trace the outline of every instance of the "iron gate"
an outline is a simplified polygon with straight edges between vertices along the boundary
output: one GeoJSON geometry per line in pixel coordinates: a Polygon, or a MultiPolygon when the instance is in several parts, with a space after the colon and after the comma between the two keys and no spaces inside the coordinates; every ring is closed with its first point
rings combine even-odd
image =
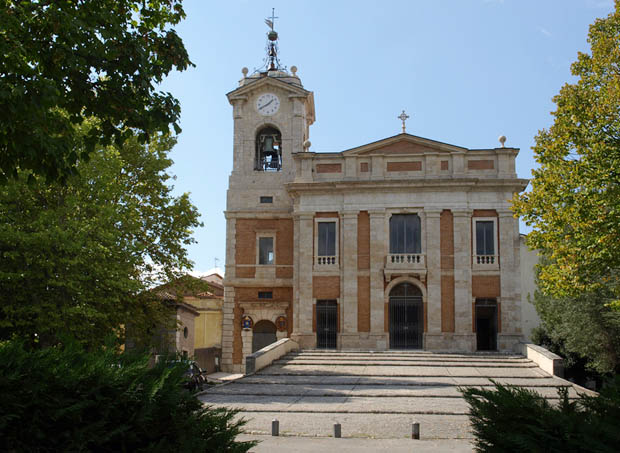
{"type": "Polygon", "coordinates": [[[395,349],[421,349],[423,346],[423,318],[422,297],[390,296],[389,303],[389,322],[390,348],[395,349]]]}
{"type": "Polygon", "coordinates": [[[316,314],[317,348],[326,349],[337,349],[337,303],[333,300],[324,300],[322,301],[317,301],[316,308],[316,314]]]}

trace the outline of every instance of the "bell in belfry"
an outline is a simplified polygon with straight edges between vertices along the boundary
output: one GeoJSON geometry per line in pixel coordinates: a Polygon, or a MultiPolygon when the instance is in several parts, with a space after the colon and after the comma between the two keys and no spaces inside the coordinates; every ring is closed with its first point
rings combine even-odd
{"type": "Polygon", "coordinates": [[[264,138],[263,151],[264,155],[274,155],[277,153],[276,152],[273,146],[274,142],[274,138],[272,136],[268,136],[264,138]]]}

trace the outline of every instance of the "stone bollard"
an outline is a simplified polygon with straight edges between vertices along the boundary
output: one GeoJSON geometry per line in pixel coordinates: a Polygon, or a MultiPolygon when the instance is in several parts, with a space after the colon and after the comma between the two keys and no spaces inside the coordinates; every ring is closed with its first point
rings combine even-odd
{"type": "Polygon", "coordinates": [[[341,438],[341,425],[340,423],[336,423],[333,425],[334,437],[335,438],[341,438]]]}
{"type": "Polygon", "coordinates": [[[420,424],[417,422],[412,424],[412,439],[420,440],[420,424]]]}
{"type": "Polygon", "coordinates": [[[279,436],[279,422],[277,419],[273,419],[272,422],[272,436],[279,436]]]}

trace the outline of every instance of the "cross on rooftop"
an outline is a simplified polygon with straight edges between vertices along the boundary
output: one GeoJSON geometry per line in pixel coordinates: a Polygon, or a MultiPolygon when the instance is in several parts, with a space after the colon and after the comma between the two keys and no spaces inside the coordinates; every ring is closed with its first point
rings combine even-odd
{"type": "Polygon", "coordinates": [[[275,8],[272,8],[272,16],[269,18],[265,19],[265,23],[270,27],[273,32],[274,29],[275,19],[280,18],[276,16],[275,15],[275,8]]]}
{"type": "Polygon", "coordinates": [[[410,116],[406,114],[404,110],[402,112],[397,118],[401,120],[402,122],[402,133],[405,133],[406,131],[406,127],[405,123],[408,118],[410,118],[410,116]]]}

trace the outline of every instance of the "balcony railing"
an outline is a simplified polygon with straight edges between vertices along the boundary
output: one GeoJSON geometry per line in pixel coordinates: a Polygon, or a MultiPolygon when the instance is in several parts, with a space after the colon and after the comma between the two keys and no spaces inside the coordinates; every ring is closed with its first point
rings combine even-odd
{"type": "Polygon", "coordinates": [[[499,269],[499,257],[496,255],[473,255],[473,269],[499,269]]]}
{"type": "Polygon", "coordinates": [[[496,263],[497,261],[497,256],[495,255],[475,255],[475,263],[479,265],[492,265],[496,263]]]}
{"type": "Polygon", "coordinates": [[[386,269],[426,269],[425,254],[400,253],[396,253],[387,255],[386,260],[386,269]]]}
{"type": "Polygon", "coordinates": [[[315,259],[315,265],[320,268],[323,267],[333,267],[338,265],[338,257],[336,256],[317,256],[315,259]]]}

